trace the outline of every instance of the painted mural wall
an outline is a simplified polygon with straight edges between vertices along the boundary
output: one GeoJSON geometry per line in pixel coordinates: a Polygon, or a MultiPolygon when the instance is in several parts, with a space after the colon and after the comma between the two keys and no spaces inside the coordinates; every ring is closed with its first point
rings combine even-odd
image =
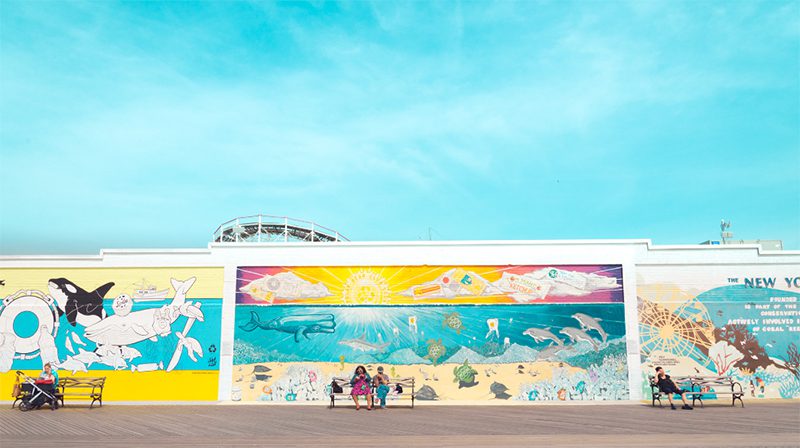
{"type": "Polygon", "coordinates": [[[234,346],[232,401],[327,401],[332,377],[350,377],[357,365],[365,365],[372,375],[380,365],[390,377],[416,377],[417,400],[620,400],[629,398],[626,356],[622,271],[621,265],[584,265],[576,266],[412,266],[356,267],[239,267],[237,271],[236,318],[234,346]]]}
{"type": "Polygon", "coordinates": [[[800,356],[797,349],[800,344],[800,322],[798,318],[798,302],[800,298],[800,269],[795,265],[730,265],[732,266],[639,267],[637,271],[637,288],[642,360],[642,388],[649,393],[646,381],[656,366],[663,366],[672,375],[731,375],[745,388],[746,398],[800,398],[800,356]]]}
{"type": "Polygon", "coordinates": [[[10,391],[18,369],[36,377],[47,361],[58,367],[59,376],[107,377],[103,401],[217,401],[219,376],[217,354],[220,341],[223,268],[139,268],[67,269],[48,269],[0,269],[3,299],[0,305],[0,390],[10,391]]]}

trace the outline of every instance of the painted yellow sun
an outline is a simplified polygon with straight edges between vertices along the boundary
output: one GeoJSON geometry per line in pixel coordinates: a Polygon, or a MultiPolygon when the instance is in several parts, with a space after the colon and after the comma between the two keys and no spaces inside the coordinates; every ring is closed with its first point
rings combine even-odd
{"type": "Polygon", "coordinates": [[[376,272],[367,270],[361,270],[350,275],[343,286],[342,293],[342,301],[346,304],[382,304],[389,303],[390,297],[390,292],[387,280],[382,276],[376,272]]]}

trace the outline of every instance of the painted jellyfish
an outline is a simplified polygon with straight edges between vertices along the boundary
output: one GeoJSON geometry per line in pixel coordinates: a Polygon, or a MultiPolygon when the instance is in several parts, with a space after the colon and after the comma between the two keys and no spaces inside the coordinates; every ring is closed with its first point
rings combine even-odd
{"type": "Polygon", "coordinates": [[[489,338],[492,333],[494,333],[497,338],[499,339],[499,323],[498,325],[499,320],[496,318],[491,318],[486,320],[488,328],[488,332],[486,334],[485,338],[489,338]]]}

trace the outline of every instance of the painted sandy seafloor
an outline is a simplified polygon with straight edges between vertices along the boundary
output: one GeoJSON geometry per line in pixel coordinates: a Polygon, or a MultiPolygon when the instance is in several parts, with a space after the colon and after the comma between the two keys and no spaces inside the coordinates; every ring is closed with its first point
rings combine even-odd
{"type": "Polygon", "coordinates": [[[390,377],[416,377],[417,400],[623,400],[629,398],[622,304],[584,304],[511,305],[302,307],[296,306],[237,306],[234,356],[232,400],[237,401],[308,401],[329,399],[328,387],[333,377],[349,377],[357,365],[365,365],[372,375],[381,364],[390,377]],[[588,318],[601,329],[580,329],[588,318]]]}

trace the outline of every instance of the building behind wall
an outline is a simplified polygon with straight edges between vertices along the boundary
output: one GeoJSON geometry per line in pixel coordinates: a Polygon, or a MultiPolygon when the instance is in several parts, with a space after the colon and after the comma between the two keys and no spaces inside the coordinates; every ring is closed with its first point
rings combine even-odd
{"type": "Polygon", "coordinates": [[[653,246],[646,240],[605,241],[458,242],[279,244],[213,244],[203,250],[107,250],[96,256],[0,257],[0,296],[0,389],[9,388],[17,369],[37,373],[45,360],[59,363],[62,376],[107,376],[106,401],[326,401],[332,377],[349,377],[358,364],[373,372],[381,364],[391,377],[415,376],[417,400],[443,402],[613,400],[642,399],[648,390],[646,378],[658,364],[674,374],[730,375],[743,385],[749,398],[800,398],[797,301],[800,296],[800,251],[768,252],[756,246],[653,246]]]}

